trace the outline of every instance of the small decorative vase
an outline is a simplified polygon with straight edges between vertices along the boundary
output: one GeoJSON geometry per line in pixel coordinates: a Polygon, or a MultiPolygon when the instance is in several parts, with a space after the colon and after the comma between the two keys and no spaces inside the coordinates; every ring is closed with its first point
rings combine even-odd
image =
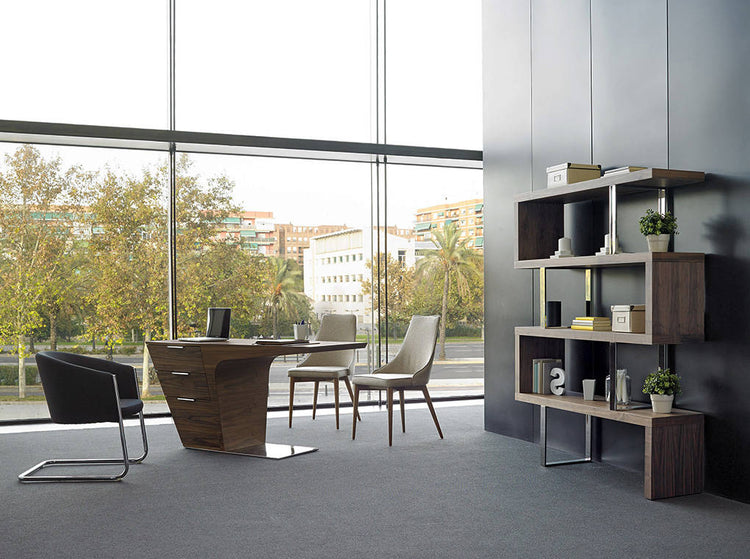
{"type": "Polygon", "coordinates": [[[671,413],[674,396],[673,394],[667,395],[655,394],[651,394],[652,410],[656,413],[671,413]]]}
{"type": "Polygon", "coordinates": [[[670,238],[670,234],[660,234],[658,235],[648,235],[646,236],[650,253],[651,252],[667,252],[670,238]]]}

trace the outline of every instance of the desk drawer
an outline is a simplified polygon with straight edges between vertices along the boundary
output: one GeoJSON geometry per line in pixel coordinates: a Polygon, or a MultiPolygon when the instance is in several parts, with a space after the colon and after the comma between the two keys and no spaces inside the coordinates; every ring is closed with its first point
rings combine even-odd
{"type": "Polygon", "coordinates": [[[206,375],[202,372],[176,371],[157,371],[159,380],[165,395],[174,398],[186,398],[198,400],[207,400],[210,398],[206,375]]]}
{"type": "Polygon", "coordinates": [[[166,397],[174,421],[184,446],[191,447],[221,449],[222,443],[220,420],[217,408],[213,402],[180,400],[176,398],[166,397]]]}
{"type": "Polygon", "coordinates": [[[169,345],[150,345],[149,350],[152,360],[157,371],[164,372],[178,371],[179,372],[195,372],[200,373],[204,372],[201,347],[175,344],[169,345]]]}

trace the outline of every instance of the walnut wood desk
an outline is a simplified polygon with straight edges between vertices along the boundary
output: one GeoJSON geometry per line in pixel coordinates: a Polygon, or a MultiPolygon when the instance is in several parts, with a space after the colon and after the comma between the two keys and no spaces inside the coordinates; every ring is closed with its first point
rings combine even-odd
{"type": "Polygon", "coordinates": [[[274,358],[283,355],[364,348],[367,344],[360,342],[318,342],[278,345],[257,345],[254,340],[231,339],[224,342],[193,342],[173,340],[148,342],[148,348],[182,444],[189,448],[279,459],[318,450],[312,447],[266,443],[267,402],[269,389],[269,369],[274,358]]]}

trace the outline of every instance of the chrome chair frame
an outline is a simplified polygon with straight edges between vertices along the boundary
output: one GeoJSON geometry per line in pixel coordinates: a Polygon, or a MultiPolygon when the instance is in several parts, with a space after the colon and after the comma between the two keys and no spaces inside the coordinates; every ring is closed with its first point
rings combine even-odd
{"type": "MultiPolygon", "coordinates": [[[[39,463],[18,475],[19,481],[23,483],[36,482],[77,482],[100,481],[120,481],[128,472],[130,465],[141,463],[146,457],[148,453],[148,444],[142,408],[138,414],[143,446],[143,454],[137,458],[129,458],[122,414],[119,405],[117,410],[120,439],[123,458],[108,459],[104,458],[82,459],[48,459],[39,463]],[[108,464],[122,464],[123,468],[119,473],[113,474],[87,475],[33,475],[46,467],[65,466],[95,466],[108,464]]],[[[119,402],[119,392],[116,375],[112,374],[115,398],[119,402]]]]}

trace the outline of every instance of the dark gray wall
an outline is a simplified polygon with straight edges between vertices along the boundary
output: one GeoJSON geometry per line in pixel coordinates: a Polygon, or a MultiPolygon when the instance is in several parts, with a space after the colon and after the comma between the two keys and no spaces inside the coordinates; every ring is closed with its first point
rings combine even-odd
{"type": "MultiPolygon", "coordinates": [[[[485,0],[483,18],[486,292],[485,417],[488,430],[530,440],[537,438],[536,407],[514,402],[514,325],[536,324],[538,288],[532,272],[513,270],[513,195],[546,186],[545,167],[564,161],[600,163],[605,168],[630,164],[707,171],[706,183],[677,191],[673,198],[680,231],[674,242],[676,251],[706,252],[706,343],[674,346],[672,362],[684,381],[678,405],[706,413],[706,484],[709,491],[750,502],[750,382],[746,371],[750,358],[750,294],[750,130],[750,3],[743,0],[566,0],[485,0]]],[[[640,428],[604,421],[595,426],[595,457],[628,468],[643,468],[643,434],[640,428]]],[[[604,312],[612,303],[634,302],[643,297],[642,273],[635,270],[606,270],[595,275],[595,312],[604,312]]],[[[569,342],[565,351],[571,389],[591,375],[603,382],[607,360],[598,344],[569,342]]],[[[584,237],[582,231],[604,232],[605,210],[601,205],[579,204],[566,209],[566,231],[581,254],[603,241],[584,237]]],[[[548,275],[548,297],[563,300],[563,319],[583,311],[583,281],[581,272],[554,271],[548,275]]],[[[620,240],[626,251],[645,251],[645,242],[637,231],[637,216],[656,203],[652,196],[638,196],[619,204],[620,240]]],[[[619,347],[618,365],[627,367],[633,379],[634,396],[643,400],[639,384],[658,359],[655,347],[619,347]]],[[[581,451],[581,419],[559,411],[550,416],[551,445],[571,451],[581,451]]]]}

